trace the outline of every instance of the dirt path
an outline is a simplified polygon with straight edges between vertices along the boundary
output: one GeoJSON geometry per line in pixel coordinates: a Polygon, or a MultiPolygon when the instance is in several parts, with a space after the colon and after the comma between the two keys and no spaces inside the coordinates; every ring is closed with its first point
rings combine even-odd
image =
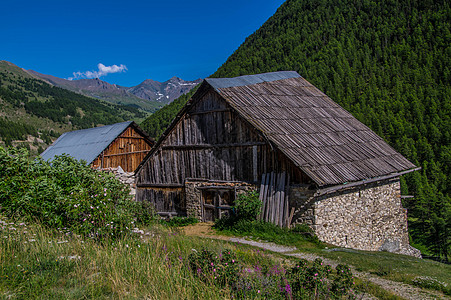
{"type": "MultiPolygon", "coordinates": [[[[249,245],[271,251],[284,255],[312,261],[318,258],[322,259],[325,263],[335,267],[337,266],[338,262],[310,253],[303,253],[293,246],[292,247],[279,245],[273,243],[248,240],[244,238],[231,237],[216,235],[215,231],[211,228],[212,224],[210,223],[199,223],[197,224],[188,226],[184,228],[184,233],[189,236],[197,236],[206,238],[226,240],[229,241],[249,245]]],[[[360,272],[356,270],[354,266],[350,266],[355,276],[373,283],[382,287],[383,289],[388,291],[405,299],[419,300],[420,299],[451,299],[451,298],[441,293],[429,290],[422,289],[417,287],[399,282],[384,279],[366,272],[360,272]]],[[[364,299],[375,299],[368,295],[365,295],[364,299]]]]}

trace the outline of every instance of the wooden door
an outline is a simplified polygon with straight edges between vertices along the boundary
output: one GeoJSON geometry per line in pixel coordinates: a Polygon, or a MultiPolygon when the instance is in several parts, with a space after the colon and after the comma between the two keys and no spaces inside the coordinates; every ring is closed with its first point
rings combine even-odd
{"type": "Polygon", "coordinates": [[[208,189],[202,191],[203,218],[204,222],[214,221],[219,218],[230,212],[234,204],[235,196],[235,191],[231,189],[208,189]]]}

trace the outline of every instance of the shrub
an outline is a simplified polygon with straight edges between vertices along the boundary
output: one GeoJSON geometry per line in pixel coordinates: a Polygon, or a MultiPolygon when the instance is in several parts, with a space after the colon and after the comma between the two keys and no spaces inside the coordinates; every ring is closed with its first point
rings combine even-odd
{"type": "Polygon", "coordinates": [[[190,268],[194,274],[203,279],[205,282],[214,284],[223,287],[231,283],[236,280],[236,276],[240,269],[240,267],[235,254],[230,250],[224,250],[218,255],[211,251],[203,248],[200,252],[195,251],[189,255],[188,259],[190,268]]]}
{"type": "Polygon", "coordinates": [[[255,191],[250,191],[250,192],[239,194],[235,202],[235,207],[237,216],[239,219],[250,220],[255,220],[259,214],[261,209],[262,203],[259,198],[259,194],[255,191]]]}
{"type": "Polygon", "coordinates": [[[353,277],[350,269],[348,265],[339,264],[336,268],[336,276],[333,281],[331,291],[337,295],[345,295],[353,285],[353,277]]]}
{"type": "Polygon", "coordinates": [[[30,160],[27,151],[23,149],[12,149],[6,150],[0,147],[0,196],[2,200],[0,211],[10,217],[19,217],[27,220],[36,219],[48,226],[56,228],[64,228],[71,232],[96,238],[108,236],[119,236],[126,232],[133,224],[134,212],[137,211],[135,202],[131,200],[128,187],[119,182],[112,174],[95,171],[88,166],[68,156],[58,156],[50,163],[43,160],[39,157],[34,160],[30,160]]]}

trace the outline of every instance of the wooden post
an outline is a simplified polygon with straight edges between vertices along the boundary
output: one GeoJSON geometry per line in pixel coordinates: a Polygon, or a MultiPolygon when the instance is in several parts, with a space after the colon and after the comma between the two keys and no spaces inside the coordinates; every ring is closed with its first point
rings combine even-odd
{"type": "Polygon", "coordinates": [[[289,202],[290,184],[290,175],[288,172],[287,176],[287,180],[285,186],[285,198],[284,213],[284,217],[283,222],[284,226],[288,228],[290,224],[288,224],[289,214],[289,202]]]}
{"type": "Polygon", "coordinates": [[[291,225],[292,219],[294,215],[295,209],[293,206],[291,209],[290,216],[288,222],[288,227],[292,226],[291,225]]]}
{"type": "Polygon", "coordinates": [[[254,182],[257,182],[258,180],[258,176],[257,153],[257,146],[253,146],[253,174],[254,182]]]}
{"type": "Polygon", "coordinates": [[[286,174],[287,173],[283,172],[281,174],[281,181],[279,186],[280,190],[279,215],[278,221],[278,225],[281,227],[283,227],[284,214],[285,198],[285,180],[286,174]]]}
{"type": "Polygon", "coordinates": [[[262,174],[262,177],[260,189],[259,200],[260,200],[262,204],[260,213],[258,217],[258,219],[260,219],[261,221],[264,211],[264,204],[265,197],[264,199],[265,188],[266,174],[262,174]]]}
{"type": "Polygon", "coordinates": [[[268,195],[267,204],[267,208],[265,216],[265,220],[266,222],[270,222],[271,220],[271,216],[273,199],[275,175],[274,172],[271,172],[269,185],[268,190],[269,188],[268,195]]]}

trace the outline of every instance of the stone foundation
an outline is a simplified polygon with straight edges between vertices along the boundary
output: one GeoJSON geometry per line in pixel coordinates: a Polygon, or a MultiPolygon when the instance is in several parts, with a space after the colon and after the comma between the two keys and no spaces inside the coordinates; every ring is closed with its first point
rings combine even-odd
{"type": "Polygon", "coordinates": [[[386,251],[420,257],[420,252],[409,245],[407,225],[407,211],[402,207],[400,195],[400,183],[398,178],[370,184],[336,192],[327,196],[314,197],[314,192],[306,186],[293,186],[290,191],[290,205],[296,207],[295,213],[292,224],[305,223],[312,227],[320,240],[337,246],[369,251],[386,251]]]}

